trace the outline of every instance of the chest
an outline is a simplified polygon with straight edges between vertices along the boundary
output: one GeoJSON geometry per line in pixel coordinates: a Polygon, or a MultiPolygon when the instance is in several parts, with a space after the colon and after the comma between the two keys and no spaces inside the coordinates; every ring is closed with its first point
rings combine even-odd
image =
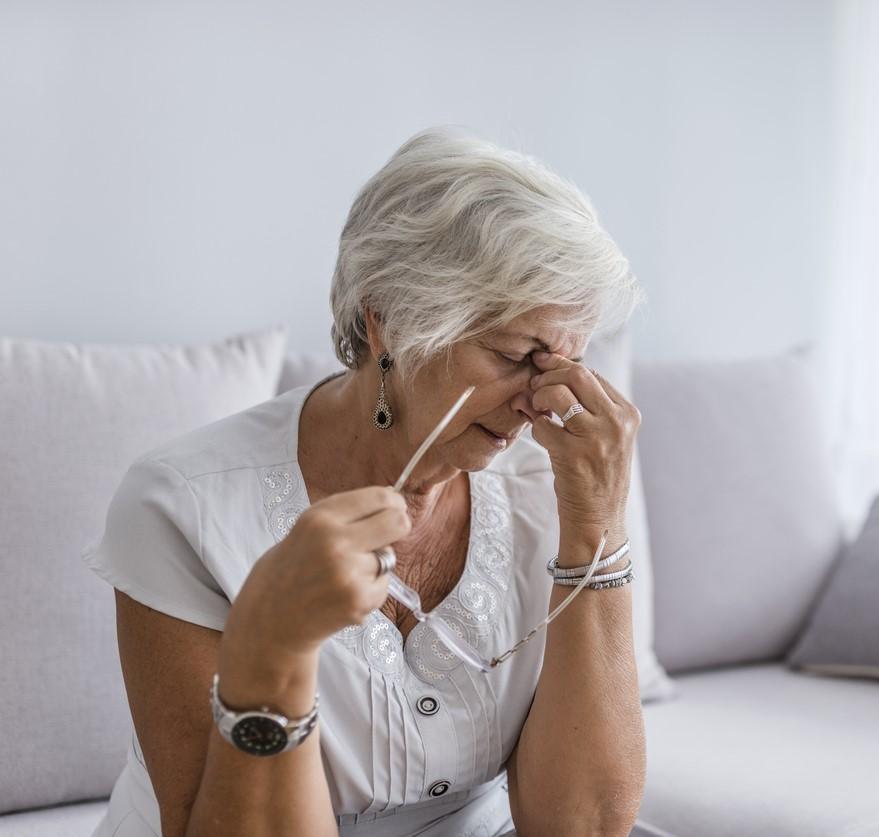
{"type": "MultiPolygon", "coordinates": [[[[423,611],[428,612],[445,599],[457,584],[465,568],[468,553],[470,524],[468,509],[463,509],[451,518],[447,518],[419,535],[418,539],[410,542],[395,544],[397,563],[394,572],[407,584],[419,592],[423,611]]],[[[404,641],[417,622],[411,611],[389,596],[380,610],[400,631],[404,641]]]]}

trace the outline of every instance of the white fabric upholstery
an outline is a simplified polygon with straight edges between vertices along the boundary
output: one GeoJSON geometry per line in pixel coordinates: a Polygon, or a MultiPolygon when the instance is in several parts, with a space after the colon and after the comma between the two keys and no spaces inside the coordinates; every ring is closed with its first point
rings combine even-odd
{"type": "Polygon", "coordinates": [[[90,837],[107,808],[107,800],[96,801],[67,805],[0,816],[0,837],[90,837]]]}
{"type": "Polygon", "coordinates": [[[843,541],[842,516],[833,487],[830,446],[818,418],[821,393],[812,351],[805,346],[778,355],[723,362],[635,363],[633,375],[635,400],[642,414],[639,443],[650,533],[655,595],[655,651],[660,662],[671,675],[706,667],[779,660],[795,640],[843,541]]]}
{"type": "Polygon", "coordinates": [[[781,663],[714,669],[674,677],[679,699],[644,706],[648,759],[647,787],[638,817],[643,824],[680,837],[783,837],[876,837],[879,833],[879,745],[879,687],[872,681],[795,673],[781,663]]]}

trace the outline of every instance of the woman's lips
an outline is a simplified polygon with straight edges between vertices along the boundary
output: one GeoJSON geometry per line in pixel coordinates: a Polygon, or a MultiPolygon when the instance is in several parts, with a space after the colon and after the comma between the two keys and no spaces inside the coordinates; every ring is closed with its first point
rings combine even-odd
{"type": "Polygon", "coordinates": [[[490,440],[494,442],[499,447],[505,447],[516,438],[517,434],[505,435],[498,434],[492,431],[480,424],[475,425],[480,428],[490,440]]]}

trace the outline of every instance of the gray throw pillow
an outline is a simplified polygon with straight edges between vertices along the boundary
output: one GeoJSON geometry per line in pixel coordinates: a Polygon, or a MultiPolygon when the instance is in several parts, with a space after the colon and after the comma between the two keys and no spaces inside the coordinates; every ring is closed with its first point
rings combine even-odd
{"type": "Polygon", "coordinates": [[[879,678],[879,495],[873,501],[860,534],[853,542],[843,547],[802,633],[787,658],[788,667],[820,674],[879,678]]]}
{"type": "Polygon", "coordinates": [[[634,366],[634,401],[642,414],[639,443],[654,573],[655,649],[658,660],[670,675],[692,670],[783,659],[794,641],[842,544],[842,517],[834,488],[831,448],[820,415],[821,386],[813,344],[805,344],[776,355],[721,361],[638,362],[634,366]]]}

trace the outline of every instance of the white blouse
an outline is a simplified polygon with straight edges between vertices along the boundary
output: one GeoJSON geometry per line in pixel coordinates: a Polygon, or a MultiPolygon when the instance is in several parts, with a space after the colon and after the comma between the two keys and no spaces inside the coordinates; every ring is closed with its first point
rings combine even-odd
{"type": "MultiPolygon", "coordinates": [[[[418,623],[403,641],[397,626],[376,608],[362,625],[346,626],[321,645],[318,674],[320,748],[340,835],[400,837],[404,835],[494,837],[513,833],[504,764],[517,741],[531,705],[543,660],[545,628],[489,674],[478,672],[449,652],[428,626],[418,623]]],[[[103,538],[82,557],[100,577],[145,605],[183,620],[221,631],[236,595],[258,557],[287,534],[309,501],[297,457],[300,412],[306,397],[329,376],[177,437],[133,461],[109,505],[103,538]]],[[[552,582],[544,567],[558,547],[558,517],[548,454],[526,433],[482,470],[470,472],[471,524],[467,558],[460,580],[437,608],[448,622],[487,658],[504,652],[547,615],[552,582]]],[[[93,837],[159,837],[159,810],[136,734],[133,730],[126,765],[114,785],[108,811],[93,837]]],[[[205,682],[205,709],[209,711],[209,684],[205,682]]]]}

